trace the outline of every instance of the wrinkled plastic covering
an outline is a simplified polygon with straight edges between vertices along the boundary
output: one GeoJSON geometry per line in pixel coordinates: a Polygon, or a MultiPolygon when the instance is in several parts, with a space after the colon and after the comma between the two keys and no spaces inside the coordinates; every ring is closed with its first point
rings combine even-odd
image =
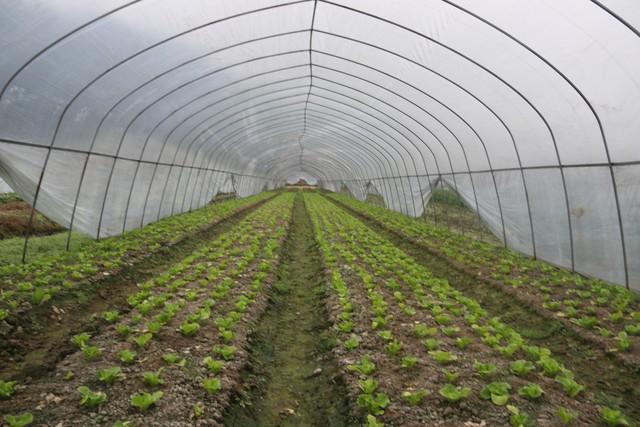
{"type": "Polygon", "coordinates": [[[221,192],[244,196],[282,185],[293,170],[316,178],[323,187],[364,199],[372,187],[389,208],[419,217],[438,179],[455,189],[505,244],[526,254],[636,289],[640,288],[640,141],[640,6],[633,0],[510,1],[506,0],[306,0],[285,2],[274,0],[117,0],[3,1],[0,18],[0,177],[37,208],[58,222],[94,236],[109,236],[173,214],[201,206],[221,192]]]}

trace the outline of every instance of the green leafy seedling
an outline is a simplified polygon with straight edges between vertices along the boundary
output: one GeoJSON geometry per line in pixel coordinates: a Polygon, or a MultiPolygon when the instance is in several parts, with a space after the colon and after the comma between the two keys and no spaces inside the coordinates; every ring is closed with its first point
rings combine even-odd
{"type": "Polygon", "coordinates": [[[225,345],[216,345],[214,348],[214,352],[220,356],[225,360],[227,361],[232,360],[234,356],[237,349],[233,346],[225,345]]]}
{"type": "Polygon", "coordinates": [[[155,405],[163,395],[163,391],[157,391],[153,393],[144,392],[135,394],[130,397],[130,402],[132,406],[138,409],[143,412],[153,405],[155,405]]]}
{"type": "Polygon", "coordinates": [[[449,402],[454,403],[466,398],[471,394],[471,389],[468,387],[457,387],[453,385],[448,383],[439,390],[439,394],[449,402]]]}
{"type": "Polygon", "coordinates": [[[359,386],[363,393],[368,394],[373,394],[377,388],[378,387],[378,383],[375,379],[371,378],[366,378],[368,379],[360,380],[359,382],[359,386]]]}
{"type": "Polygon", "coordinates": [[[210,373],[219,373],[223,367],[224,366],[224,362],[220,360],[217,360],[209,356],[208,356],[204,358],[203,357],[202,364],[206,366],[210,373]]]}
{"type": "Polygon", "coordinates": [[[497,368],[495,364],[489,363],[475,362],[474,365],[474,369],[479,376],[483,378],[488,378],[496,374],[497,368]]]}
{"type": "Polygon", "coordinates": [[[111,310],[113,311],[105,311],[102,315],[103,319],[108,323],[114,323],[119,320],[120,316],[119,312],[115,310],[111,310]]]}
{"type": "Polygon", "coordinates": [[[85,345],[82,350],[85,360],[89,361],[93,361],[98,359],[101,358],[102,354],[102,350],[95,346],[93,346],[85,345]]]}
{"type": "Polygon", "coordinates": [[[212,395],[218,392],[221,388],[221,383],[220,379],[211,377],[211,378],[204,378],[201,385],[206,391],[209,395],[212,395]]]}
{"type": "Polygon", "coordinates": [[[4,420],[9,427],[23,427],[31,424],[34,418],[32,414],[28,412],[18,415],[8,415],[4,416],[4,420]]]}
{"type": "Polygon", "coordinates": [[[567,375],[561,375],[555,378],[557,382],[562,385],[563,389],[567,395],[571,397],[575,397],[586,388],[574,380],[574,379],[567,375]]]}
{"type": "Polygon", "coordinates": [[[449,352],[440,350],[435,350],[433,351],[429,351],[429,355],[440,365],[446,365],[458,359],[457,356],[449,352]]]}
{"type": "Polygon", "coordinates": [[[88,343],[91,337],[88,333],[84,332],[79,334],[75,335],[71,338],[71,342],[79,348],[81,349],[85,347],[88,343]]]}
{"type": "Polygon", "coordinates": [[[424,389],[413,391],[407,390],[402,393],[402,397],[411,407],[416,406],[430,393],[424,389]]]}
{"type": "Polygon", "coordinates": [[[386,394],[382,393],[377,393],[376,395],[363,393],[358,396],[357,402],[358,406],[365,408],[369,414],[376,416],[384,414],[384,410],[390,402],[389,398],[386,394]]]}
{"type": "Polygon", "coordinates": [[[119,367],[109,367],[111,368],[106,368],[98,372],[98,380],[107,384],[112,384],[116,381],[124,379],[126,375],[124,375],[119,367]]]}
{"type": "Polygon", "coordinates": [[[185,337],[190,337],[196,334],[200,328],[200,324],[193,322],[194,323],[188,322],[184,322],[180,325],[179,330],[183,336],[187,336],[185,337]]]}
{"type": "Polygon", "coordinates": [[[533,383],[529,383],[518,390],[518,394],[522,397],[524,397],[528,399],[533,400],[540,398],[544,393],[541,387],[537,384],[533,383]]]}
{"type": "Polygon", "coordinates": [[[511,405],[507,405],[507,409],[511,414],[510,419],[510,423],[512,427],[528,427],[533,426],[533,421],[529,415],[521,411],[516,407],[511,405]]]}
{"type": "Polygon", "coordinates": [[[136,351],[126,349],[119,352],[119,358],[122,363],[129,364],[133,363],[137,355],[136,351]]]}
{"type": "Polygon", "coordinates": [[[534,370],[535,368],[534,364],[530,361],[520,359],[515,361],[511,362],[510,367],[510,371],[514,374],[518,376],[522,377],[526,375],[530,372],[534,370]]]}
{"type": "Polygon", "coordinates": [[[0,380],[0,399],[7,399],[11,397],[15,392],[15,385],[18,383],[15,381],[6,381],[0,380]]]}
{"type": "Polygon", "coordinates": [[[133,340],[138,347],[141,348],[145,347],[149,342],[152,339],[153,335],[152,333],[145,333],[140,335],[133,340]]]}
{"type": "Polygon", "coordinates": [[[376,365],[371,361],[367,355],[363,355],[360,360],[359,363],[349,366],[349,369],[356,371],[364,375],[369,375],[373,373],[376,369],[376,365]]]}
{"type": "Polygon", "coordinates": [[[607,407],[603,407],[600,412],[602,420],[609,426],[613,427],[620,426],[630,426],[629,422],[622,412],[618,410],[607,407]]]}
{"type": "Polygon", "coordinates": [[[164,380],[161,377],[161,375],[163,368],[160,368],[159,370],[155,372],[149,371],[143,373],[143,379],[144,383],[151,387],[156,387],[164,384],[164,380]]]}
{"type": "Polygon", "coordinates": [[[563,407],[559,407],[556,412],[558,418],[562,425],[567,425],[565,426],[571,425],[576,421],[578,417],[578,412],[572,411],[567,408],[563,407]]]}
{"type": "Polygon", "coordinates": [[[107,395],[103,392],[95,392],[91,390],[86,386],[81,386],[76,390],[80,393],[81,397],[80,405],[88,407],[95,407],[106,401],[107,395]]]}
{"type": "Polygon", "coordinates": [[[512,388],[508,383],[504,382],[493,382],[488,384],[481,390],[480,395],[483,399],[487,400],[491,400],[495,405],[500,406],[504,406],[508,401],[510,396],[508,391],[512,388]]]}

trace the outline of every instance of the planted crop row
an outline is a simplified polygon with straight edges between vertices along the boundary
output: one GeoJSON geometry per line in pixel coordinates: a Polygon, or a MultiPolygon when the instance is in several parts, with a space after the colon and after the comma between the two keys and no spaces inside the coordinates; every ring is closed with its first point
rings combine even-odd
{"type": "Polygon", "coordinates": [[[28,264],[13,264],[0,267],[0,322],[15,313],[27,311],[32,307],[45,304],[58,293],[72,290],[82,283],[99,279],[114,273],[126,266],[157,251],[163,247],[169,246],[200,230],[222,220],[236,212],[271,196],[273,193],[262,193],[252,197],[218,203],[195,211],[166,218],[141,228],[130,231],[119,236],[92,242],[75,251],[67,252],[54,257],[42,258],[28,264]]]}
{"type": "Polygon", "coordinates": [[[106,324],[105,330],[95,336],[89,331],[74,336],[72,340],[78,349],[59,364],[54,376],[27,384],[13,383],[6,403],[0,404],[0,409],[13,415],[32,414],[36,419],[51,422],[77,420],[77,425],[116,425],[121,426],[170,425],[215,425],[238,379],[239,371],[246,357],[244,349],[250,324],[258,315],[266,303],[265,291],[272,281],[279,255],[279,247],[285,236],[294,197],[285,193],[251,213],[233,228],[155,278],[138,285],[139,290],[128,297],[128,307],[115,307],[99,315],[106,324]]]}
{"type": "Polygon", "coordinates": [[[407,255],[356,219],[320,196],[313,195],[306,198],[320,248],[330,272],[335,295],[331,310],[336,327],[342,334],[341,362],[351,374],[350,386],[357,404],[367,415],[368,425],[380,425],[383,421],[395,425],[439,425],[445,422],[472,425],[509,425],[518,426],[543,425],[595,425],[601,419],[611,425],[624,425],[624,415],[613,408],[598,408],[591,394],[574,374],[554,358],[550,350],[530,345],[519,333],[495,318],[491,318],[476,301],[465,296],[453,288],[444,280],[437,278],[407,255]]]}
{"type": "Polygon", "coordinates": [[[473,271],[475,277],[484,276],[527,304],[535,306],[539,312],[555,317],[588,338],[601,344],[607,351],[617,353],[627,361],[640,365],[640,301],[637,295],[619,286],[612,285],[600,280],[586,278],[580,275],[525,256],[511,250],[466,238],[458,233],[341,195],[329,195],[334,199],[401,236],[405,237],[433,252],[444,255],[462,268],[473,271]]]}

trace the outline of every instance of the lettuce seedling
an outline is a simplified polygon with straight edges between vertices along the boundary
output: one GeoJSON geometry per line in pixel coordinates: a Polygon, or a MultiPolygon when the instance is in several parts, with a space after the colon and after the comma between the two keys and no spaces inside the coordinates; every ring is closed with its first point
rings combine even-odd
{"type": "Polygon", "coordinates": [[[120,361],[126,364],[128,364],[132,363],[135,359],[137,355],[136,351],[130,350],[126,350],[126,349],[119,352],[119,357],[120,361]]]}
{"type": "Polygon", "coordinates": [[[99,405],[105,401],[107,397],[104,392],[95,392],[91,390],[85,386],[81,386],[76,390],[81,394],[81,398],[80,405],[88,407],[94,407],[99,405]]]}
{"type": "Polygon", "coordinates": [[[236,347],[227,345],[216,345],[213,350],[217,354],[221,356],[225,361],[229,361],[233,358],[236,351],[236,347]]]}
{"type": "Polygon", "coordinates": [[[448,383],[439,390],[439,394],[449,402],[452,403],[458,402],[459,400],[467,398],[471,393],[471,389],[468,387],[457,387],[453,385],[448,383]]]}
{"type": "Polygon", "coordinates": [[[537,384],[533,383],[529,383],[518,390],[519,395],[528,399],[533,400],[540,398],[544,393],[541,387],[537,384]]]}
{"type": "Polygon", "coordinates": [[[111,368],[106,368],[98,372],[98,379],[103,382],[107,384],[113,384],[115,381],[124,379],[126,375],[124,375],[119,367],[109,367],[111,368]]]}
{"type": "Polygon", "coordinates": [[[464,350],[470,343],[471,345],[472,339],[469,337],[464,336],[466,337],[460,337],[456,338],[455,344],[459,349],[464,350]]]}
{"type": "Polygon", "coordinates": [[[496,373],[497,369],[495,365],[491,363],[474,362],[474,369],[479,376],[483,378],[487,378],[492,376],[496,373]]]}
{"type": "Polygon", "coordinates": [[[419,359],[417,357],[413,356],[406,356],[401,359],[401,366],[406,369],[410,369],[414,367],[417,363],[419,359]]]}
{"type": "Polygon", "coordinates": [[[129,421],[116,421],[113,425],[113,427],[134,427],[132,423],[129,421]]]}
{"type": "Polygon", "coordinates": [[[420,338],[423,338],[428,336],[431,337],[435,336],[437,333],[437,328],[435,327],[428,327],[425,325],[420,323],[415,325],[413,329],[416,336],[420,338]]]}
{"type": "Polygon", "coordinates": [[[377,393],[376,395],[363,393],[358,396],[357,402],[358,406],[365,408],[369,414],[374,415],[381,415],[384,413],[384,409],[387,407],[390,402],[389,398],[386,394],[382,393],[377,393]]]}
{"type": "Polygon", "coordinates": [[[363,355],[358,363],[353,365],[349,365],[348,369],[356,371],[364,375],[370,375],[375,371],[376,365],[371,361],[367,355],[363,355]]]}
{"type": "Polygon", "coordinates": [[[219,335],[224,342],[228,344],[232,342],[234,340],[235,336],[232,330],[221,329],[219,332],[219,335]]]}
{"type": "Polygon", "coordinates": [[[155,405],[158,401],[163,395],[163,391],[157,391],[153,393],[149,393],[145,392],[135,394],[130,397],[130,401],[131,405],[137,408],[141,411],[146,411],[150,406],[155,405]]]}
{"type": "Polygon", "coordinates": [[[480,394],[481,397],[486,400],[490,400],[496,405],[500,406],[504,406],[508,402],[509,398],[509,391],[511,387],[508,383],[504,382],[492,382],[484,387],[481,391],[480,394]]]}
{"type": "Polygon", "coordinates": [[[210,396],[218,392],[221,388],[221,383],[220,379],[211,377],[213,378],[204,378],[201,384],[202,386],[210,396]]]}
{"type": "Polygon", "coordinates": [[[15,381],[6,381],[0,380],[0,399],[7,399],[12,396],[15,392],[15,385],[18,383],[15,381]]]}
{"type": "Polygon", "coordinates": [[[212,357],[208,356],[202,360],[202,364],[206,366],[210,373],[219,373],[224,365],[224,362],[219,360],[213,359],[212,357]]]}
{"type": "Polygon", "coordinates": [[[556,414],[562,425],[570,425],[574,423],[577,419],[578,417],[578,413],[574,411],[572,411],[564,407],[559,407],[557,411],[556,410],[556,414]]]}
{"type": "Polygon", "coordinates": [[[560,373],[562,369],[562,367],[559,362],[552,358],[547,356],[542,356],[537,363],[542,367],[543,373],[547,376],[553,377],[560,373]]]}
{"type": "Polygon", "coordinates": [[[629,422],[626,418],[621,411],[606,407],[602,407],[600,412],[602,420],[609,426],[613,427],[620,426],[630,426],[629,422]]]}
{"type": "Polygon", "coordinates": [[[424,340],[423,339],[422,343],[428,351],[433,351],[438,349],[440,345],[440,341],[434,338],[428,338],[424,340]]]}
{"type": "Polygon", "coordinates": [[[370,414],[367,415],[367,420],[365,426],[366,427],[384,427],[384,423],[378,422],[375,416],[370,414]]]}
{"type": "Polygon", "coordinates": [[[529,427],[535,425],[529,415],[521,411],[516,407],[511,405],[507,405],[508,411],[512,414],[510,418],[510,423],[512,427],[529,427]]]}
{"type": "Polygon", "coordinates": [[[352,337],[345,341],[344,344],[345,348],[350,351],[353,350],[359,346],[360,342],[357,337],[353,336],[352,337]]]}
{"type": "Polygon", "coordinates": [[[520,359],[515,361],[510,364],[510,371],[514,374],[518,376],[522,377],[526,375],[530,372],[536,368],[531,361],[524,360],[520,359]]]}
{"type": "Polygon", "coordinates": [[[177,365],[181,367],[184,367],[186,363],[185,359],[178,356],[177,354],[173,353],[167,353],[162,356],[162,357],[164,361],[168,364],[177,365]]]}
{"type": "Polygon", "coordinates": [[[120,314],[115,310],[111,311],[105,311],[102,315],[103,319],[107,322],[110,323],[114,323],[119,320],[120,316],[120,314]]]}
{"type": "Polygon", "coordinates": [[[18,415],[8,415],[4,416],[4,420],[9,427],[23,427],[28,425],[32,423],[34,418],[32,414],[28,412],[18,415]]]}
{"type": "Polygon", "coordinates": [[[123,324],[120,324],[116,326],[116,331],[119,335],[123,337],[127,337],[132,332],[131,328],[127,325],[123,324]]]}
{"type": "Polygon", "coordinates": [[[442,369],[442,372],[447,382],[453,384],[456,382],[460,374],[459,373],[454,371],[450,371],[446,369],[442,369]]]}
{"type": "Polygon", "coordinates": [[[133,339],[133,340],[138,347],[141,348],[145,347],[149,342],[152,339],[153,335],[152,333],[144,333],[133,339]]]}
{"type": "Polygon", "coordinates": [[[184,322],[180,325],[179,330],[184,336],[189,337],[195,335],[200,328],[200,325],[197,323],[184,322]]]}
{"type": "Polygon", "coordinates": [[[390,355],[395,356],[401,351],[403,346],[401,342],[399,341],[395,340],[390,342],[385,346],[385,349],[390,355]]]}
{"type": "Polygon", "coordinates": [[[617,336],[616,340],[617,342],[617,347],[620,351],[624,351],[625,352],[630,351],[632,344],[628,336],[627,332],[623,331],[621,331],[617,336]]]}
{"type": "Polygon", "coordinates": [[[411,406],[417,406],[430,392],[424,389],[419,389],[421,390],[411,391],[407,390],[402,393],[402,398],[411,406]]]}
{"type": "Polygon", "coordinates": [[[85,360],[89,361],[93,361],[99,359],[102,355],[102,350],[95,346],[85,346],[82,350],[85,360]]]}
{"type": "Polygon", "coordinates": [[[378,387],[378,383],[375,379],[371,378],[367,378],[367,379],[359,381],[359,386],[363,393],[368,394],[373,394],[377,388],[378,387]]]}
{"type": "Polygon", "coordinates": [[[160,376],[162,372],[163,368],[160,368],[158,371],[154,372],[148,371],[143,373],[143,380],[148,386],[152,387],[156,387],[164,384],[164,381],[160,376]]]}
{"type": "Polygon", "coordinates": [[[79,348],[81,349],[85,347],[88,343],[88,342],[91,337],[88,333],[84,332],[79,334],[75,335],[71,338],[71,342],[79,348]]]}
{"type": "Polygon", "coordinates": [[[565,392],[568,396],[573,397],[577,396],[579,393],[585,389],[585,387],[576,382],[574,379],[567,375],[561,375],[556,377],[556,381],[561,384],[565,392]]]}

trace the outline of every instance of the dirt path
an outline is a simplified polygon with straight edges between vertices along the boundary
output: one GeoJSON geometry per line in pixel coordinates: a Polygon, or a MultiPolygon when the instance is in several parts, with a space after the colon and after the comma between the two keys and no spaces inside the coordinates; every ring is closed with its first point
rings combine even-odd
{"type": "Polygon", "coordinates": [[[640,382],[640,373],[629,367],[623,366],[616,360],[565,328],[562,323],[554,319],[545,317],[523,306],[506,294],[490,286],[485,286],[473,277],[454,268],[445,260],[432,255],[426,250],[388,229],[374,222],[330,198],[327,198],[359,219],[370,228],[389,240],[395,245],[431,271],[436,277],[443,278],[460,291],[475,299],[493,316],[500,316],[501,320],[513,328],[534,345],[547,347],[553,352],[554,356],[574,372],[595,396],[596,401],[601,405],[611,407],[619,407],[626,414],[634,419],[640,419],[640,392],[636,385],[640,382]]]}
{"type": "Polygon", "coordinates": [[[340,379],[340,373],[331,356],[330,350],[333,340],[328,321],[324,302],[326,286],[319,253],[313,237],[313,229],[301,195],[297,195],[295,202],[290,233],[285,243],[277,281],[266,312],[260,320],[251,341],[251,368],[243,374],[246,389],[243,396],[238,397],[230,409],[225,419],[225,426],[343,426],[356,425],[346,402],[346,391],[340,379]]]}

